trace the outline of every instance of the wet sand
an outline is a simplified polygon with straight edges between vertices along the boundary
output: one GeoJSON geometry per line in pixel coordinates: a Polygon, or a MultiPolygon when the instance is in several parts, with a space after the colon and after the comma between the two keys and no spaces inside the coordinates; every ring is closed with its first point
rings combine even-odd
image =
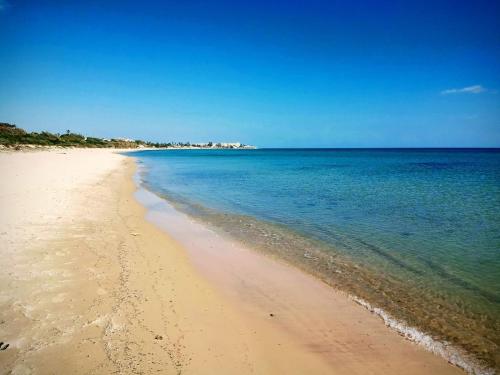
{"type": "Polygon", "coordinates": [[[331,288],[293,268],[238,246],[176,212],[165,210],[164,202],[137,193],[132,176],[136,169],[133,159],[105,150],[59,150],[41,152],[0,154],[0,239],[1,243],[0,306],[0,340],[10,345],[0,353],[0,373],[37,374],[69,373],[80,374],[137,373],[228,374],[356,374],[453,374],[461,371],[386,328],[382,321],[331,288]],[[137,202],[136,197],[148,205],[149,211],[137,202]]]}

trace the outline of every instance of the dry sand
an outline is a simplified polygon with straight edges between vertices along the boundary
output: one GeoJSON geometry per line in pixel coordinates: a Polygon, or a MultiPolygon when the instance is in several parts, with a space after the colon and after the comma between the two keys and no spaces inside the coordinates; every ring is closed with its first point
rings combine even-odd
{"type": "Polygon", "coordinates": [[[26,153],[0,153],[0,340],[11,345],[0,353],[0,374],[131,374],[135,373],[200,374],[419,374],[452,374],[461,372],[439,358],[402,338],[384,326],[382,322],[352,302],[301,272],[254,253],[239,248],[233,255],[224,250],[219,258],[213,252],[219,243],[208,240],[206,249],[190,250],[144,219],[147,211],[132,197],[136,188],[131,178],[135,168],[133,159],[105,150],[57,150],[26,153]]]}

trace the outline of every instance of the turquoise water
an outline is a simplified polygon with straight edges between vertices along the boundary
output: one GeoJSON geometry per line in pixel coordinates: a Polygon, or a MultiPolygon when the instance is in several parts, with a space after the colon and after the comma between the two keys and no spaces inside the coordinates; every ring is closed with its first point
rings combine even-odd
{"type": "Polygon", "coordinates": [[[144,180],[150,188],[189,212],[254,246],[274,253],[321,277],[326,281],[360,297],[440,339],[445,340],[465,349],[481,360],[496,368],[500,367],[500,150],[386,150],[264,149],[260,150],[188,150],[146,151],[134,153],[145,168],[144,180]]]}

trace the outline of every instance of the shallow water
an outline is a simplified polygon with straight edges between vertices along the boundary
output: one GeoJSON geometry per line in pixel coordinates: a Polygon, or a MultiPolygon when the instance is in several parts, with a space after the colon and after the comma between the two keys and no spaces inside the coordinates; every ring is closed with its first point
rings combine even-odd
{"type": "Polygon", "coordinates": [[[170,150],[135,152],[143,166],[145,183],[153,190],[172,201],[181,209],[204,220],[257,249],[280,256],[336,286],[364,299],[425,332],[463,348],[491,366],[500,367],[500,179],[500,152],[496,150],[170,150]]]}

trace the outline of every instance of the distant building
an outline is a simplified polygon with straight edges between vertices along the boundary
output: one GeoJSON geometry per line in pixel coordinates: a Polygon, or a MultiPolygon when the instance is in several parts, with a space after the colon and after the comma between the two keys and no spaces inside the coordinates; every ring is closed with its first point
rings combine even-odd
{"type": "Polygon", "coordinates": [[[236,143],[221,143],[221,146],[225,148],[239,148],[243,145],[239,142],[234,142],[236,143]]]}
{"type": "Polygon", "coordinates": [[[254,149],[257,147],[243,144],[240,142],[223,142],[225,143],[217,142],[218,143],[210,142],[196,142],[198,143],[193,143],[189,145],[179,145],[175,147],[186,148],[207,148],[218,149],[222,148],[227,149],[254,149]]]}

